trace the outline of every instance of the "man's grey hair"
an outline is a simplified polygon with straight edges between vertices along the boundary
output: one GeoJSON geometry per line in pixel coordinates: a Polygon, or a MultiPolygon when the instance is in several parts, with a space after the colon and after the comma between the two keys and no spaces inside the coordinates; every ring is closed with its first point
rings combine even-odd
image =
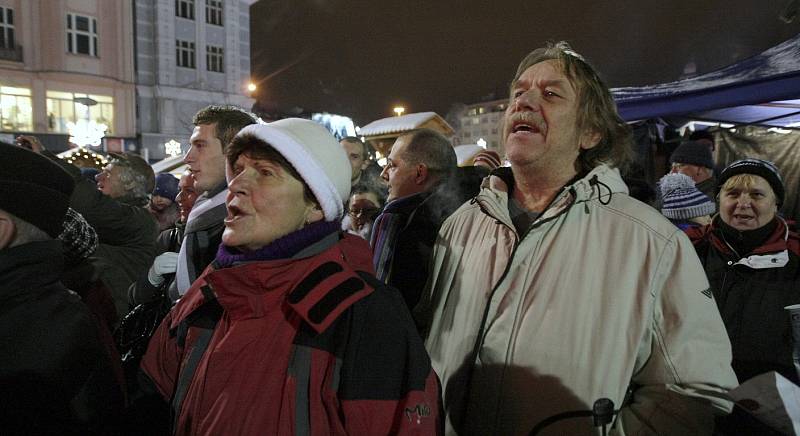
{"type": "Polygon", "coordinates": [[[108,164],[118,168],[119,168],[119,179],[128,194],[136,198],[147,198],[150,193],[147,189],[148,182],[146,176],[134,170],[129,163],[118,159],[110,159],[108,164]]]}
{"type": "Polygon", "coordinates": [[[457,159],[455,151],[448,139],[440,133],[430,129],[425,128],[408,133],[402,136],[408,136],[408,142],[401,157],[409,163],[414,165],[421,164],[426,165],[428,172],[432,175],[435,182],[445,180],[455,172],[457,167],[457,159]]]}
{"type": "Polygon", "coordinates": [[[36,226],[10,213],[0,209],[1,212],[9,216],[10,220],[15,225],[15,234],[10,244],[7,248],[9,248],[34,242],[47,241],[52,239],[47,233],[36,226]]]}

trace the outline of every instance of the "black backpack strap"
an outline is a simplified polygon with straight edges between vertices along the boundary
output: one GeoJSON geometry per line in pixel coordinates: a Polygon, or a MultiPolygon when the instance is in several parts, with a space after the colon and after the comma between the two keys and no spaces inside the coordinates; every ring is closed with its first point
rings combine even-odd
{"type": "Polygon", "coordinates": [[[208,286],[204,286],[202,290],[207,301],[196,310],[179,325],[177,339],[178,343],[184,343],[190,327],[198,330],[198,336],[193,345],[186,363],[180,370],[172,400],[173,428],[173,433],[175,432],[183,401],[194,376],[198,365],[209,345],[214,333],[217,324],[222,315],[223,309],[217,300],[213,296],[213,292],[208,286]]]}

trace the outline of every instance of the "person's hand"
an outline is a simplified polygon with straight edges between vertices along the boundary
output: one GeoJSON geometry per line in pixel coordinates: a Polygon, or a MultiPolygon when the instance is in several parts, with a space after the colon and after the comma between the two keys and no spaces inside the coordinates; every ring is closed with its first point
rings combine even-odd
{"type": "Polygon", "coordinates": [[[18,146],[34,151],[36,153],[41,154],[45,147],[41,143],[37,137],[28,135],[21,135],[16,138],[16,142],[18,146]]]}
{"type": "Polygon", "coordinates": [[[165,280],[164,275],[176,273],[177,267],[177,263],[179,254],[175,252],[166,252],[156,257],[153,264],[148,272],[148,281],[154,286],[160,286],[165,280]]]}

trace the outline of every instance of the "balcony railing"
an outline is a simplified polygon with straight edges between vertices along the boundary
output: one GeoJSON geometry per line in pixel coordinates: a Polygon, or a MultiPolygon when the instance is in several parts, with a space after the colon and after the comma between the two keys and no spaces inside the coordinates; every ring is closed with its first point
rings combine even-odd
{"type": "Polygon", "coordinates": [[[10,48],[0,47],[0,60],[3,60],[19,62],[23,62],[23,53],[22,46],[18,45],[10,48]]]}

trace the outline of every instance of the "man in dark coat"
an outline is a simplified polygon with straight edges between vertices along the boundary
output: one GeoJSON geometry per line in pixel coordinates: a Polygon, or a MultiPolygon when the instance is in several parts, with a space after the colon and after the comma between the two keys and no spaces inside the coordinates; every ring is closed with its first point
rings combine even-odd
{"type": "Polygon", "coordinates": [[[466,199],[459,192],[455,175],[457,163],[455,151],[447,139],[433,130],[422,129],[400,136],[394,143],[381,177],[388,182],[389,192],[386,205],[374,223],[370,244],[373,250],[373,261],[378,279],[400,290],[410,311],[416,306],[428,276],[428,260],[441,223],[466,199]]]}
{"type": "Polygon", "coordinates": [[[148,203],[148,195],[154,190],[155,178],[152,168],[140,156],[130,153],[110,153],[111,158],[105,168],[96,177],[97,185],[82,176],[79,168],[64,161],[44,149],[36,137],[22,136],[16,140],[21,144],[29,144],[34,152],[39,152],[51,158],[73,177],[75,188],[70,200],[70,206],[81,214],[97,232],[100,244],[91,261],[97,276],[111,293],[118,316],[120,320],[129,310],[127,295],[129,286],[148,270],[155,256],[158,223],[145,208],[148,203]]]}
{"type": "Polygon", "coordinates": [[[96,434],[113,432],[112,422],[122,408],[123,398],[114,379],[109,358],[100,343],[96,321],[77,295],[66,289],[59,280],[64,264],[62,244],[56,238],[60,233],[74,184],[70,176],[49,160],[30,151],[0,143],[0,426],[3,434],[96,434]]]}

